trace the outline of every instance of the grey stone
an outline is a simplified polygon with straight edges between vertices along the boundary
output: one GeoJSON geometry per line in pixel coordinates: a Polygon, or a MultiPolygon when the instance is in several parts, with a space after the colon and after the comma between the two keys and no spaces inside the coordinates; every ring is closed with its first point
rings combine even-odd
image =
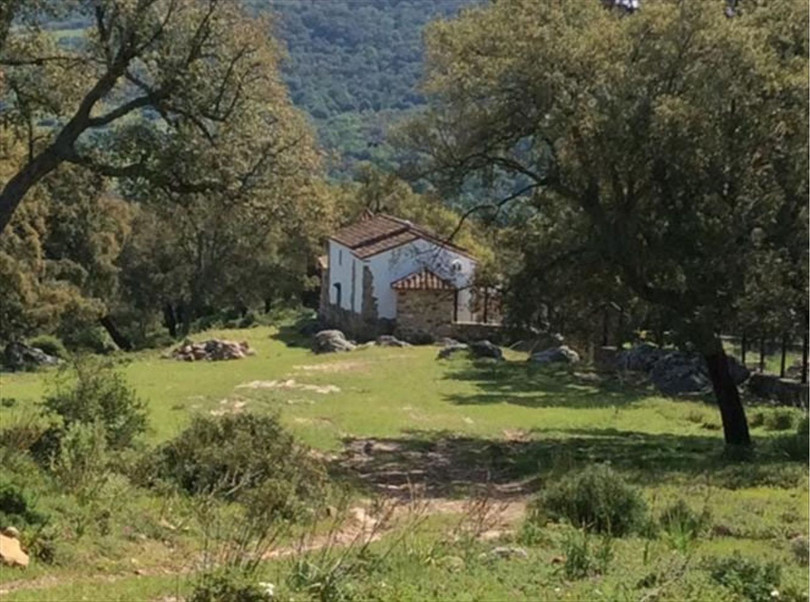
{"type": "Polygon", "coordinates": [[[59,358],[47,354],[39,348],[33,347],[20,342],[11,342],[6,345],[4,352],[4,363],[6,367],[14,371],[32,367],[52,365],[56,365],[60,363],[59,358]]]}
{"type": "Polygon", "coordinates": [[[354,350],[356,346],[346,339],[345,335],[339,330],[332,329],[330,330],[324,330],[319,332],[314,336],[312,349],[316,353],[343,352],[354,350]]]}
{"type": "Polygon", "coordinates": [[[476,341],[469,344],[470,351],[475,358],[491,358],[499,360],[503,360],[503,354],[501,348],[487,340],[480,341],[476,341]]]}
{"type": "Polygon", "coordinates": [[[552,363],[564,363],[571,364],[579,362],[580,358],[578,353],[565,345],[538,352],[531,355],[528,361],[535,364],[544,365],[552,363]]]}
{"type": "Polygon", "coordinates": [[[710,392],[711,384],[705,367],[705,363],[700,356],[677,351],[672,351],[664,355],[655,362],[650,371],[650,378],[657,389],[666,395],[700,394],[710,392]]]}
{"type": "Polygon", "coordinates": [[[405,342],[398,339],[392,335],[380,335],[376,340],[376,346],[393,347],[407,347],[411,346],[410,343],[405,342]]]}
{"type": "Polygon", "coordinates": [[[451,344],[444,347],[440,350],[437,356],[437,359],[448,359],[453,355],[460,352],[469,352],[469,346],[465,344],[461,343],[454,343],[456,344],[451,344]]]}
{"type": "Polygon", "coordinates": [[[516,546],[500,546],[493,549],[489,554],[492,557],[511,559],[512,558],[517,558],[528,559],[528,553],[524,548],[516,546]]]}
{"type": "Polygon", "coordinates": [[[620,353],[618,359],[618,367],[624,370],[644,372],[649,372],[657,361],[667,353],[665,351],[649,343],[643,343],[620,353]]]}

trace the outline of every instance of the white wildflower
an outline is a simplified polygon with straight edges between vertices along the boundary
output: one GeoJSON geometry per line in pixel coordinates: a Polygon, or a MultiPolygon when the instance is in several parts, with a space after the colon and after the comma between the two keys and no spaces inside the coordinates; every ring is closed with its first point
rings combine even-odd
{"type": "Polygon", "coordinates": [[[275,586],[272,582],[259,582],[259,586],[267,596],[274,597],[275,586]]]}
{"type": "Polygon", "coordinates": [[[780,596],[780,594],[778,590],[775,589],[770,592],[770,596],[773,598],[779,598],[780,596]]]}

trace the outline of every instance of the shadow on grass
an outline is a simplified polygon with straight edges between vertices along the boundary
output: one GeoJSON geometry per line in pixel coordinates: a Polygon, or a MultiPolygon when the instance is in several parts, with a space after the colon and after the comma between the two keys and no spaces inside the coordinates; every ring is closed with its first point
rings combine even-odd
{"type": "Polygon", "coordinates": [[[524,362],[465,362],[461,368],[451,370],[446,374],[445,379],[470,382],[475,385],[478,392],[447,395],[446,399],[454,404],[463,405],[506,403],[534,408],[552,407],[587,408],[628,406],[650,396],[651,392],[637,383],[623,382],[614,377],[592,373],[581,373],[566,368],[540,367],[524,362]]]}
{"type": "Polygon", "coordinates": [[[801,481],[807,466],[778,459],[764,445],[748,462],[731,461],[723,455],[724,446],[721,437],[646,433],[611,429],[572,429],[546,432],[535,430],[524,440],[505,440],[460,436],[434,431],[411,431],[408,436],[396,439],[350,439],[345,441],[347,451],[338,463],[344,472],[371,490],[389,495],[408,497],[415,486],[427,497],[459,497],[487,487],[493,496],[504,498],[523,495],[538,490],[568,473],[594,463],[609,463],[636,484],[652,486],[671,483],[691,483],[731,489],[765,486],[778,487],[796,487],[801,481]]]}
{"type": "Polygon", "coordinates": [[[318,324],[317,318],[310,316],[302,316],[294,322],[279,325],[276,332],[270,337],[283,343],[288,347],[312,349],[312,338],[315,333],[321,329],[318,324]]]}

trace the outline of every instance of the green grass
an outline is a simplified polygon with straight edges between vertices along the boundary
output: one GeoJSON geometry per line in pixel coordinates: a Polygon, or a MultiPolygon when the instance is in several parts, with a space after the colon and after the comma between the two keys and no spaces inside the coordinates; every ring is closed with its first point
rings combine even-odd
{"type": "MultiPolygon", "coordinates": [[[[210,332],[195,339],[213,336],[249,341],[257,355],[239,361],[186,363],[163,359],[157,351],[130,356],[122,366],[129,382],[148,403],[150,416],[149,444],[162,442],[179,432],[195,412],[229,411],[241,403],[244,410],[280,413],[283,422],[305,443],[332,453],[357,440],[374,439],[374,454],[348,469],[370,486],[384,484],[393,472],[431,481],[426,494],[463,497],[472,489],[518,481],[534,491],[569,471],[593,462],[607,462],[642,490],[654,514],[681,497],[697,510],[706,507],[711,517],[711,532],[695,546],[695,558],[725,556],[737,551],[761,560],[778,559],[786,568],[786,580],[806,592],[806,569],[792,561],[789,538],[807,534],[808,508],[807,466],[775,456],[769,442],[784,433],[757,426],[753,430],[757,450],[751,462],[733,462],[724,458],[719,413],[709,400],[674,400],[586,369],[539,369],[524,362],[525,355],[507,352],[507,362],[436,361],[437,347],[361,349],[348,354],[314,355],[284,331],[261,327],[247,330],[210,332]],[[276,389],[239,387],[257,381],[295,381],[276,389]],[[323,387],[323,393],[300,385],[323,387]]],[[[487,563],[477,559],[489,544],[471,543],[474,556],[445,542],[439,547],[448,556],[464,555],[464,568],[449,570],[438,558],[426,559],[417,553],[442,540],[443,520],[431,532],[416,534],[414,542],[393,552],[381,572],[351,576],[358,598],[397,599],[640,599],[646,592],[634,586],[651,571],[666,565],[673,553],[660,539],[651,546],[633,537],[617,543],[615,571],[602,578],[567,584],[550,560],[562,553],[560,534],[549,530],[546,544],[529,545],[530,561],[487,563]]],[[[0,567],[0,584],[17,579],[55,578],[40,590],[20,590],[4,600],[149,600],[186,591],[188,578],[154,573],[141,577],[132,574],[132,558],[145,567],[176,566],[172,559],[187,558],[196,543],[191,535],[164,532],[156,523],[161,515],[177,523],[182,504],[133,492],[124,517],[118,517],[110,533],[83,545],[74,561],[58,568],[35,564],[25,575],[0,567]],[[130,540],[122,531],[127,524],[148,534],[147,542],[130,540]]],[[[0,374],[0,397],[17,399],[13,407],[0,407],[0,423],[10,424],[32,410],[49,389],[55,373],[0,374]]],[[[704,569],[691,569],[676,588],[663,590],[661,599],[731,599],[727,592],[710,582],[704,569]]],[[[268,579],[277,583],[289,569],[283,561],[267,565],[268,579]]],[[[49,511],[58,512],[63,500],[42,500],[49,511]]],[[[764,406],[755,410],[766,414],[777,411],[764,406]]]]}

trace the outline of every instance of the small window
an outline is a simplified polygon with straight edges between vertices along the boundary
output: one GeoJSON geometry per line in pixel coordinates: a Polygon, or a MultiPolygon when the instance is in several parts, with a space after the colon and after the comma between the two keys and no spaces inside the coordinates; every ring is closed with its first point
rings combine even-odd
{"type": "Polygon", "coordinates": [[[333,285],[335,289],[335,300],[336,298],[335,304],[338,306],[342,305],[341,304],[341,285],[340,283],[336,283],[333,285]]]}
{"type": "Polygon", "coordinates": [[[454,273],[460,273],[462,270],[462,266],[463,268],[461,261],[457,260],[454,260],[451,264],[451,271],[454,273]]]}
{"type": "Polygon", "coordinates": [[[338,265],[342,265],[342,250],[339,249],[338,258],[338,265]]]}

